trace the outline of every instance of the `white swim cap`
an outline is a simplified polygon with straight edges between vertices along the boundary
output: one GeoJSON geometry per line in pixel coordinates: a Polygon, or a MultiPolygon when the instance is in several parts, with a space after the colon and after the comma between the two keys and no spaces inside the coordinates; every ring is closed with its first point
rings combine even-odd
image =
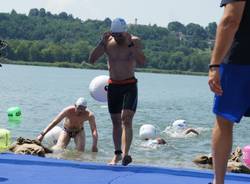
{"type": "Polygon", "coordinates": [[[77,107],[80,106],[87,107],[87,102],[85,98],[81,97],[79,98],[78,98],[75,104],[77,107]]]}
{"type": "Polygon", "coordinates": [[[183,129],[187,128],[186,120],[180,119],[179,120],[175,120],[172,125],[173,127],[179,129],[183,129]]]}
{"type": "Polygon", "coordinates": [[[109,30],[113,33],[116,33],[127,32],[127,25],[124,19],[121,18],[117,18],[113,20],[111,24],[111,30],[109,30]]]}
{"type": "Polygon", "coordinates": [[[157,134],[156,129],[153,125],[149,124],[145,124],[141,126],[139,131],[139,135],[141,139],[153,139],[155,138],[157,134]]]}

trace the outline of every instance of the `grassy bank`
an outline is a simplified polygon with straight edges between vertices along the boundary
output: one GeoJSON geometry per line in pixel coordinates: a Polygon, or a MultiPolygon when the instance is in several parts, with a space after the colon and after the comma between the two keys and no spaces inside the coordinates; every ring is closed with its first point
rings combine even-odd
{"type": "MultiPolygon", "coordinates": [[[[60,62],[47,63],[41,62],[36,62],[18,61],[13,61],[5,59],[1,59],[0,62],[3,64],[11,64],[22,65],[41,66],[53,67],[72,68],[93,69],[96,69],[107,70],[107,68],[106,64],[100,63],[98,63],[94,65],[87,63],[78,63],[60,62]]],[[[136,71],[139,72],[153,73],[172,74],[191,75],[206,76],[207,74],[208,73],[202,72],[192,72],[188,71],[170,70],[166,70],[150,68],[137,68],[136,71]]]]}

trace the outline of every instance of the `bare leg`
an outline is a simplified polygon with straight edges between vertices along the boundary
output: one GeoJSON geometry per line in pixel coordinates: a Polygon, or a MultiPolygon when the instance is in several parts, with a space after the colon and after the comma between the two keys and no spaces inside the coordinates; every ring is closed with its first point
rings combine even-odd
{"type": "Polygon", "coordinates": [[[216,119],[213,131],[212,142],[213,165],[215,172],[213,184],[224,184],[224,179],[227,167],[227,164],[229,156],[231,152],[232,146],[233,123],[219,116],[216,116],[216,119]]]}
{"type": "Polygon", "coordinates": [[[74,139],[76,146],[76,150],[84,152],[85,148],[85,133],[84,129],[76,135],[74,139]]]}
{"type": "Polygon", "coordinates": [[[129,152],[133,137],[132,120],[133,120],[134,112],[135,111],[127,110],[123,110],[122,113],[122,123],[123,127],[122,136],[123,154],[123,157],[127,156],[129,152]]]}
{"type": "MultiPolygon", "coordinates": [[[[111,114],[111,117],[113,125],[113,138],[114,146],[115,150],[121,150],[121,138],[122,134],[121,119],[121,114],[111,114]]],[[[109,162],[110,165],[114,165],[118,163],[122,158],[120,154],[116,154],[118,155],[114,155],[113,159],[109,162]]]]}
{"type": "Polygon", "coordinates": [[[64,131],[63,130],[60,134],[58,139],[56,145],[52,147],[53,150],[64,149],[66,148],[70,140],[70,138],[66,132],[64,131]]]}

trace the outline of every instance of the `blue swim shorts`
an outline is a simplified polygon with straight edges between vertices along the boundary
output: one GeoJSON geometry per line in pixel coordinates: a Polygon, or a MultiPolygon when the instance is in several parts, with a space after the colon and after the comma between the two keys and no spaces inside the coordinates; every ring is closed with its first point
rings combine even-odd
{"type": "Polygon", "coordinates": [[[223,92],[222,96],[215,95],[214,100],[213,112],[217,115],[222,117],[232,122],[239,123],[243,116],[250,116],[250,65],[245,65],[225,64],[220,65],[220,76],[221,84],[223,92]]]}

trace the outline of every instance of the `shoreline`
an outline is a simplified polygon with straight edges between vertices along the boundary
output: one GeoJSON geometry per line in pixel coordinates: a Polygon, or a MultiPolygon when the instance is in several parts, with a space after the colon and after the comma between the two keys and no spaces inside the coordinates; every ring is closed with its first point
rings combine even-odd
{"type": "MultiPolygon", "coordinates": [[[[90,69],[107,70],[106,64],[100,63],[94,65],[84,62],[80,64],[80,63],[59,62],[48,63],[42,62],[36,62],[18,61],[14,61],[5,59],[1,59],[0,61],[0,65],[3,64],[23,65],[38,66],[52,67],[67,68],[86,69],[90,69]]],[[[136,72],[153,73],[167,74],[184,75],[202,76],[206,76],[209,75],[205,72],[193,72],[189,71],[173,70],[168,70],[152,68],[136,68],[135,70],[136,72]]]]}

